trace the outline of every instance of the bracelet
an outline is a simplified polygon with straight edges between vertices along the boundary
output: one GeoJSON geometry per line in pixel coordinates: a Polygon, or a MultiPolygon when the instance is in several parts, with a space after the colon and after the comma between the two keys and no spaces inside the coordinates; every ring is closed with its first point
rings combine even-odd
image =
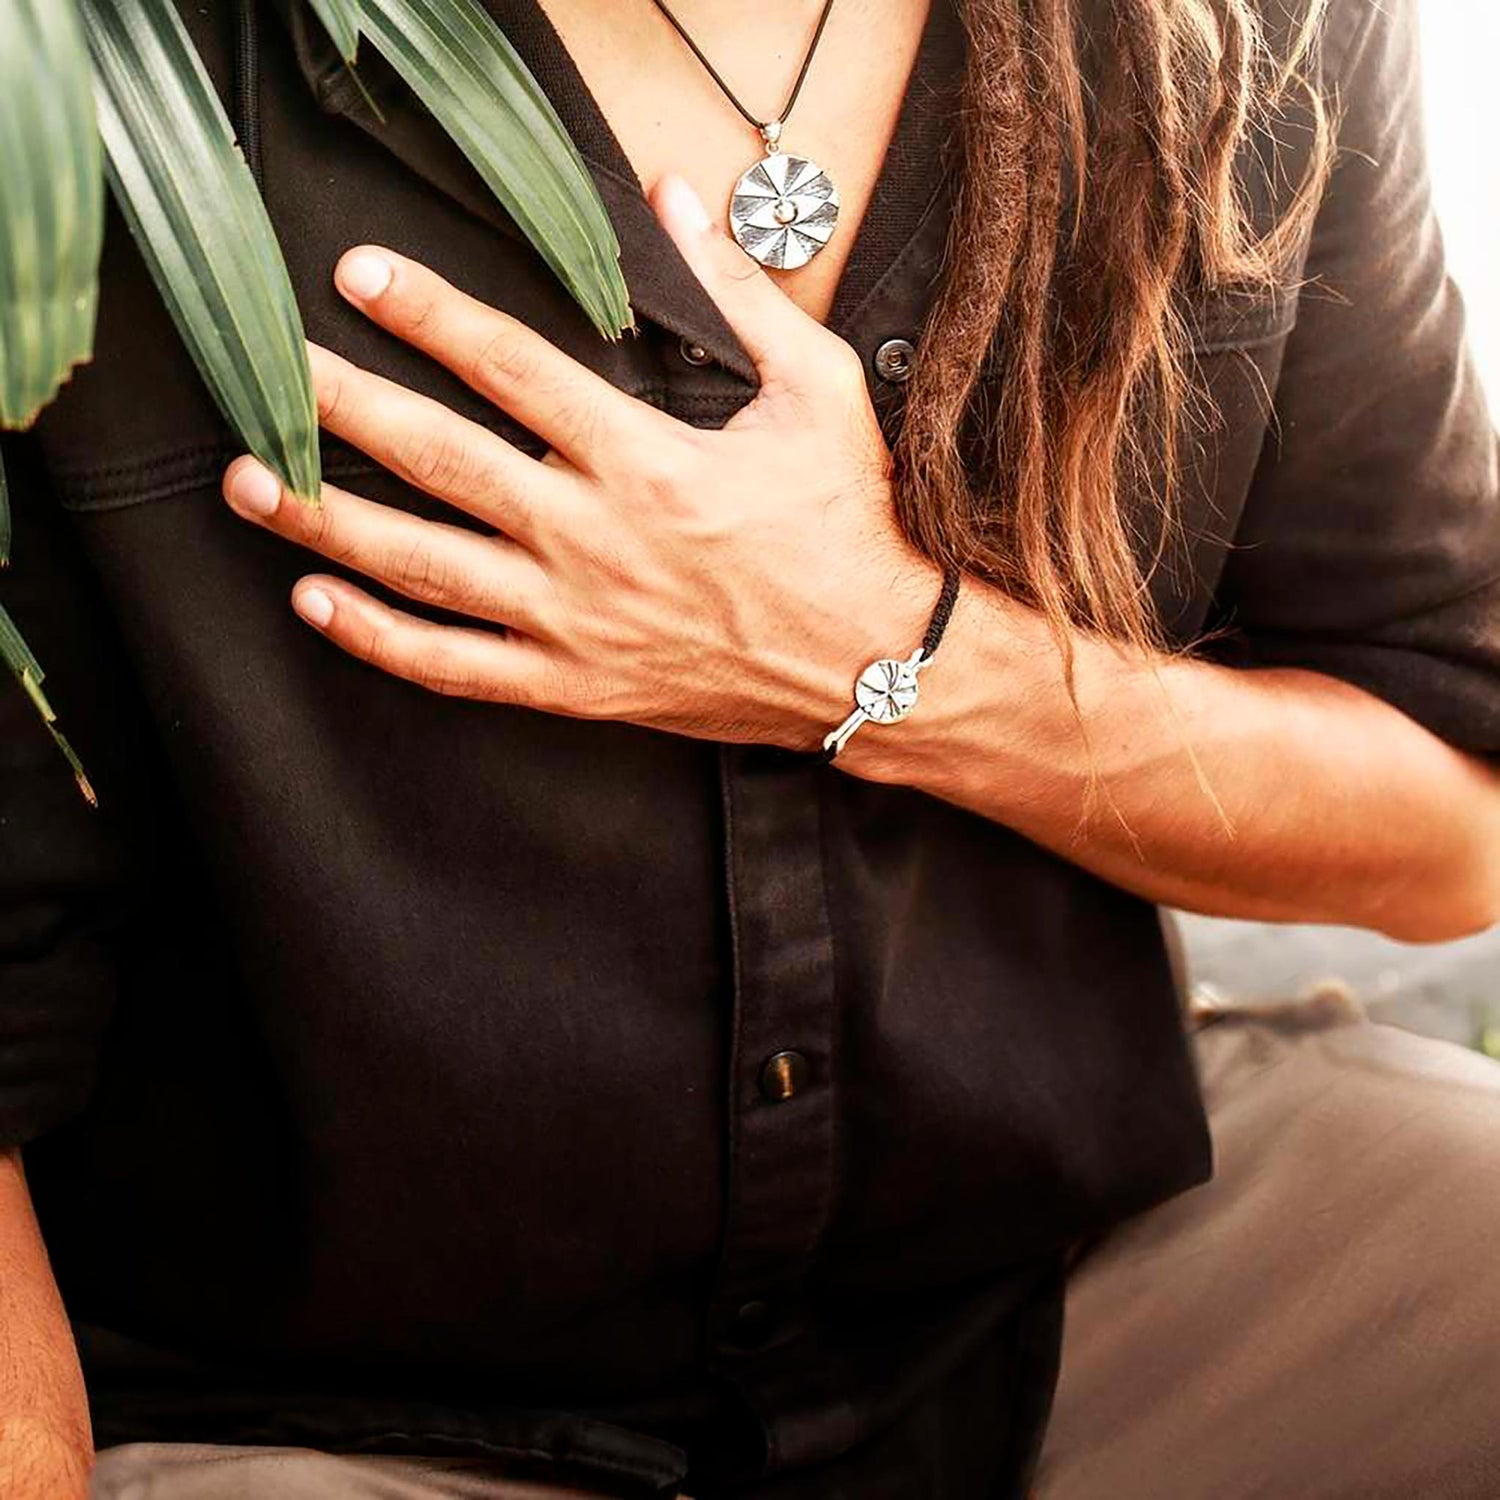
{"type": "Polygon", "coordinates": [[[919,689],[917,674],[930,664],[946,628],[958,594],[961,577],[958,568],[948,567],[944,572],[942,589],[922,643],[907,659],[883,658],[873,661],[857,676],[853,691],[856,706],[849,716],[823,739],[823,748],[814,758],[824,765],[834,760],[857,729],[866,723],[893,724],[905,718],[917,704],[919,689]]]}

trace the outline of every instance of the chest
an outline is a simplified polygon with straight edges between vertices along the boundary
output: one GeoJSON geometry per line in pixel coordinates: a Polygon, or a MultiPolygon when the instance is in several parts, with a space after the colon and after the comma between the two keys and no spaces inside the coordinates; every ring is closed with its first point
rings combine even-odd
{"type": "MultiPolygon", "coordinates": [[[[733,110],[649,0],[583,9],[585,0],[548,0],[550,26],[531,0],[487,0],[552,98],[591,167],[617,231],[640,332],[618,342],[603,341],[430,117],[388,89],[380,119],[362,109],[338,62],[299,54],[285,29],[262,32],[256,124],[264,192],[310,338],[493,429],[527,451],[540,451],[535,437],[434,363],[385,335],[334,292],[329,270],[352,243],[382,243],[425,262],[471,294],[520,318],[618,387],[697,425],[719,425],[754,394],[754,373],[708,297],[681,263],[629,175],[633,169],[647,186],[665,169],[684,171],[710,204],[758,154],[755,133],[733,110]],[[629,12],[636,51],[611,61],[617,11],[629,12]],[[701,91],[692,110],[677,95],[678,87],[701,91]]],[[[793,115],[786,142],[838,174],[846,214],[824,253],[778,283],[815,315],[831,322],[860,358],[877,415],[896,434],[909,375],[944,335],[925,320],[949,248],[944,147],[954,120],[963,41],[961,22],[944,1],[839,0],[793,115]],[[893,24],[864,27],[838,51],[840,17],[877,15],[893,24]]],[[[162,568],[150,590],[174,598],[184,576],[211,576],[200,554],[182,572],[182,536],[171,528],[189,495],[188,515],[208,514],[232,564],[250,554],[240,525],[219,511],[217,479],[233,448],[120,223],[107,239],[95,361],[79,369],[38,430],[61,505],[97,525],[103,550],[162,568]],[[161,520],[163,535],[146,540],[115,535],[114,520],[161,520]]],[[[1195,363],[1218,419],[1187,435],[1180,550],[1152,579],[1167,621],[1186,636],[1202,622],[1264,445],[1267,408],[1297,304],[1293,298],[1256,306],[1195,307],[1195,363]]],[[[779,108],[802,60],[818,1],[763,0],[765,16],[799,11],[796,31],[783,36],[768,106],[731,67],[746,51],[728,46],[725,77],[753,110],[779,108]]],[[[227,11],[183,10],[226,100],[232,100],[236,49],[227,11]]],[[[380,479],[366,460],[329,443],[325,468],[331,480],[365,492],[380,479]]],[[[445,520],[441,503],[404,491],[398,503],[445,520]]],[[[751,10],[695,0],[704,12],[751,10]]],[[[693,27],[692,0],[679,0],[681,18],[693,27]]],[[[712,28],[697,37],[706,52],[716,45],[712,28]]]]}
{"type": "MultiPolygon", "coordinates": [[[[667,171],[685,175],[717,222],[726,224],[731,190],[741,174],[765,154],[760,134],[744,118],[652,0],[602,5],[596,0],[544,0],[544,9],[640,180],[648,190],[667,171]]],[[[782,149],[821,164],[838,189],[839,222],[822,250],[801,267],[773,272],[782,288],[813,316],[825,320],[890,143],[921,40],[930,0],[836,0],[784,130],[782,149]]],[[[762,122],[780,116],[813,39],[821,6],[817,0],[785,0],[751,7],[679,0],[672,10],[746,111],[762,122]]]]}

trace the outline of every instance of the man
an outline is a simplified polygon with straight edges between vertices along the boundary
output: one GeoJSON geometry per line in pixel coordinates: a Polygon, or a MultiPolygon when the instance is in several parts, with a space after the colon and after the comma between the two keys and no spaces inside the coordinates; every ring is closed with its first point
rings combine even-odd
{"type": "MultiPolygon", "coordinates": [[[[13,753],[7,997],[16,1081],[6,1106],[76,1336],[102,1449],[167,1444],[296,1451],[309,1484],[334,1452],[466,1461],[599,1493],[942,1497],[1018,1493],[1034,1468],[1058,1364],[1065,1254],[1087,1237],[1209,1179],[1212,1142],[1155,905],[1358,923],[1415,939],[1460,935],[1494,917],[1500,689],[1493,442],[1422,198],[1409,93],[1413,12],[1335,5],[1322,64],[1351,100],[1339,140],[1368,161],[1334,175],[1307,256],[1346,299],[1196,300],[1193,354],[1226,421],[1198,453],[1182,503],[1194,566],[1151,575],[1177,639],[1226,628],[1197,659],[1142,658],[1076,632],[1076,715],[1042,610],[970,572],[956,597],[897,524],[888,463],[914,365],[945,353],[935,294],[955,207],[942,151],[965,50],[955,14],[890,2],[869,34],[831,22],[797,139],[866,208],[829,278],[775,285],[727,239],[689,179],[716,180],[746,142],[712,124],[694,59],[615,9],[496,7],[590,162],[618,229],[641,335],[604,346],[419,111],[372,67],[379,121],[318,49],[316,31],[189,17],[259,171],[313,338],[331,484],[312,513],[235,455],[125,240],[110,237],[98,355],[17,459],[16,605],[111,812],[92,818],[35,735],[13,753]],[[816,754],[873,658],[923,664],[909,718],[856,726],[832,765],[816,754]],[[1266,386],[1275,385],[1284,444],[1264,457],[1266,386]],[[887,121],[889,153],[847,123],[856,109],[887,121]],[[666,140],[679,169],[649,169],[666,140]]],[[[14,1363],[10,1404],[78,1450],[77,1383],[17,1182],[11,1181],[20,1316],[46,1356],[14,1363]]],[[[706,52],[741,55],[730,7],[694,14],[706,52]]],[[[149,1480],[204,1494],[214,1468],[196,1450],[149,1480]]]]}

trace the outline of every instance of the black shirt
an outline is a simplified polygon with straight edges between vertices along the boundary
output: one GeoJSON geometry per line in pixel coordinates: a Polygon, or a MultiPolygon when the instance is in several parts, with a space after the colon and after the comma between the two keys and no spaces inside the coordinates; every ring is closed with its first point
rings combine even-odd
{"type": "MultiPolygon", "coordinates": [[[[236,446],[207,401],[118,219],[110,220],[98,350],[27,441],[7,441],[17,515],[15,565],[0,582],[103,799],[90,813],[18,692],[0,697],[0,1141],[23,1142],[47,1241],[80,1338],[100,1442],[183,1437],[429,1451],[495,1451],[605,1490],[942,1500],[1019,1493],[1055,1378],[1066,1248],[1209,1178],[1212,1152],[1158,911],[1005,828],[910,789],[865,782],[793,755],[436,696],[351,659],[294,619],[286,599],[308,556],[227,512],[217,482],[236,446]]],[[[1177,636],[1223,624],[1220,660],[1308,665],[1358,682],[1469,750],[1500,755],[1500,516],[1494,443],[1427,200],[1415,101],[1414,1],[1335,0],[1320,61],[1342,88],[1346,149],[1312,236],[1304,290],[1252,302],[1192,298],[1197,360],[1223,419],[1194,434],[1183,510],[1188,551],[1152,581],[1177,636]]],[[[373,60],[361,66],[386,118],[377,122],[316,40],[252,6],[184,9],[261,179],[313,337],[540,452],[533,436],[345,306],[329,284],[337,254],[364,239],[393,246],[531,323],[620,386],[695,424],[720,424],[754,392],[751,363],[656,222],[624,156],[547,22],[530,0],[490,0],[582,148],[619,231],[640,336],[602,343],[437,130],[373,60]]],[[[901,365],[881,349],[921,340],[949,224],[946,148],[964,36],[946,0],[936,0],[891,149],[829,321],[865,357],[872,397],[892,433],[900,419],[901,365]]],[[[371,497],[453,522],[447,509],[329,440],[326,473],[371,497]]],[[[1252,150],[1244,171],[1257,213],[1276,193],[1252,150]]]]}

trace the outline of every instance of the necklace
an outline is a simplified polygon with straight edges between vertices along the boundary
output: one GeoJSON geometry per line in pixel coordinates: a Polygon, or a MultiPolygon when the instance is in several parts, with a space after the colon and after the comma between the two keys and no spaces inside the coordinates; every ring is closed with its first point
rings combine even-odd
{"type": "Polygon", "coordinates": [[[797,100],[833,6],[833,0],[826,0],[813,36],[788,99],[777,117],[760,122],[746,109],[663,0],[653,1],[742,117],[760,133],[766,155],[739,176],[729,196],[728,223],[734,238],[747,253],[768,269],[795,270],[810,261],[830,239],[838,221],[840,202],[837,188],[822,167],[814,161],[782,151],[779,138],[797,100]]]}

